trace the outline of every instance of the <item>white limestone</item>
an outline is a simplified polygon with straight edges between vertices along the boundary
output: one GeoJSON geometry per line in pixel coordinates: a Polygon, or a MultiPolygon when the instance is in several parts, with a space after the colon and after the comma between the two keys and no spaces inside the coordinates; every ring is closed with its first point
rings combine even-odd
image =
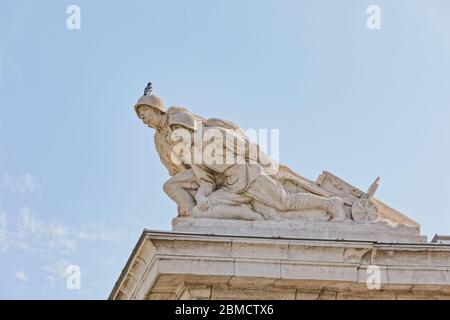
{"type": "Polygon", "coordinates": [[[445,245],[417,244],[384,244],[364,241],[337,241],[227,236],[218,236],[195,234],[182,234],[175,232],[159,232],[145,231],[131,259],[111,294],[110,299],[294,299],[411,299],[423,297],[441,299],[450,299],[450,246],[445,245]],[[367,270],[372,264],[380,267],[381,288],[369,290],[366,283],[368,278],[367,270]]]}
{"type": "Polygon", "coordinates": [[[308,222],[291,220],[277,221],[240,221],[213,219],[194,219],[182,217],[177,217],[172,222],[173,230],[180,232],[189,232],[220,235],[245,235],[272,237],[285,237],[319,239],[330,239],[361,240],[385,242],[390,242],[417,243],[426,242],[426,237],[420,235],[420,229],[416,227],[410,227],[402,225],[391,225],[387,223],[367,224],[360,224],[350,220],[339,222],[330,223],[326,222],[308,222]]]}

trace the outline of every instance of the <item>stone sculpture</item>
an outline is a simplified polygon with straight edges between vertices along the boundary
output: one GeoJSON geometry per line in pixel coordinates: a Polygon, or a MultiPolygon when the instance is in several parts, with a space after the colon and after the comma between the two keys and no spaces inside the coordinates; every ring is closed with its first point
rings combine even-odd
{"type": "Polygon", "coordinates": [[[260,150],[259,146],[251,142],[240,127],[231,122],[215,118],[205,119],[184,108],[173,106],[165,110],[163,101],[153,93],[150,82],[134,107],[137,115],[142,122],[155,130],[155,145],[162,163],[168,170],[171,177],[163,186],[164,191],[178,205],[178,215],[197,218],[252,220],[322,219],[328,221],[336,221],[353,220],[360,223],[376,222],[378,218],[378,209],[371,199],[378,184],[378,178],[366,194],[326,171],[314,182],[302,177],[286,166],[271,159],[260,150]],[[196,159],[196,148],[213,150],[211,159],[196,159]]]}

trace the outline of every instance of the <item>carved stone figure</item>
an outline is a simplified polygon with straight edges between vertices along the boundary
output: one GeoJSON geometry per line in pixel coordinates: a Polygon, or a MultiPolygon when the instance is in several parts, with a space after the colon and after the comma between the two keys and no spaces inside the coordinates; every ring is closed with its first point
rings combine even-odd
{"type": "Polygon", "coordinates": [[[150,82],[135,106],[136,113],[143,123],[155,129],[155,145],[161,161],[168,170],[171,177],[163,186],[164,191],[178,206],[179,215],[200,218],[263,220],[303,219],[306,213],[315,217],[324,217],[330,221],[339,221],[350,219],[363,223],[374,222],[378,216],[377,207],[370,201],[377,186],[372,185],[370,193],[366,194],[328,173],[320,176],[317,183],[302,177],[286,166],[271,159],[260,150],[258,145],[252,143],[238,126],[231,122],[219,119],[205,119],[190,112],[187,109],[173,106],[166,110],[161,99],[153,94],[150,82]],[[197,148],[214,150],[214,159],[194,159],[197,148]],[[212,138],[204,133],[212,131],[220,135],[212,138]],[[233,162],[229,162],[228,155],[232,156],[233,162]],[[195,143],[199,134],[200,144],[195,143]],[[177,134],[182,131],[184,136],[177,134]],[[273,171],[274,166],[279,170],[273,171]]]}
{"type": "Polygon", "coordinates": [[[134,108],[137,115],[145,125],[155,129],[155,145],[161,161],[168,170],[171,177],[164,185],[163,188],[167,195],[178,204],[178,215],[185,216],[191,215],[192,211],[196,204],[194,198],[195,193],[199,186],[190,165],[183,163],[174,163],[171,159],[171,154],[174,147],[174,142],[172,139],[172,131],[171,127],[175,125],[189,126],[187,121],[192,118],[196,121],[190,125],[195,125],[195,123],[205,123],[206,127],[219,127],[225,129],[231,129],[239,132],[241,129],[231,122],[213,118],[207,120],[197,115],[193,114],[184,108],[172,106],[166,112],[162,99],[152,93],[152,85],[150,82],[144,90],[144,95],[140,97],[134,108]]]}
{"type": "MultiPolygon", "coordinates": [[[[186,109],[178,107],[171,107],[166,111],[162,100],[158,97],[153,95],[151,83],[149,83],[144,91],[144,95],[139,99],[134,108],[137,115],[143,123],[150,127],[155,129],[155,133],[154,137],[156,149],[163,164],[168,170],[169,174],[172,178],[163,186],[164,190],[170,197],[177,196],[176,202],[178,205],[179,215],[189,215],[189,211],[196,205],[193,199],[193,193],[198,187],[193,173],[189,166],[182,163],[176,164],[169,158],[173,149],[172,132],[169,124],[174,122],[179,114],[185,114],[190,112],[186,109]]],[[[202,120],[199,116],[198,120],[202,120]]]]}

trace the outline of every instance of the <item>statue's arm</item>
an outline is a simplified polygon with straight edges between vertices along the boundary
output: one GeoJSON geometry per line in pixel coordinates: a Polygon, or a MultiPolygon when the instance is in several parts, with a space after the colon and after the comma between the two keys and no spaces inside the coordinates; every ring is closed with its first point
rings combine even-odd
{"type": "Polygon", "coordinates": [[[165,139],[162,135],[156,132],[154,136],[154,140],[157,152],[159,156],[161,163],[165,166],[168,171],[170,176],[173,176],[178,173],[186,169],[182,163],[181,159],[178,159],[178,163],[174,163],[176,162],[171,158],[176,156],[172,152],[172,147],[165,139]]]}

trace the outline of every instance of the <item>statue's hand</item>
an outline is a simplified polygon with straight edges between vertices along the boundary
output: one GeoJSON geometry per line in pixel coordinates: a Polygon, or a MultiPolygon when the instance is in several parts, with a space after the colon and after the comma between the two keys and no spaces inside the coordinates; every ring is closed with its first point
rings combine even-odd
{"type": "Polygon", "coordinates": [[[200,196],[196,199],[198,208],[202,210],[207,210],[211,205],[210,200],[206,197],[204,196],[200,196]]]}

